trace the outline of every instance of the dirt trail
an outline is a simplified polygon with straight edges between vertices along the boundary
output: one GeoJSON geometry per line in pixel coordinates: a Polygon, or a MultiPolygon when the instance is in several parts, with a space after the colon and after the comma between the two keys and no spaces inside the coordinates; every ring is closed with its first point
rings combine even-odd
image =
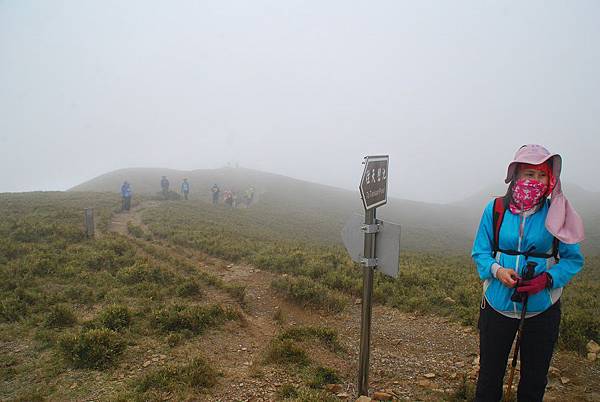
{"type": "MultiPolygon", "coordinates": [[[[270,341],[282,328],[297,325],[323,326],[336,329],[346,352],[338,355],[316,348],[309,352],[313,359],[328,367],[336,369],[343,379],[340,400],[355,400],[361,307],[359,301],[350,304],[342,313],[333,315],[303,308],[288,302],[273,291],[269,283],[279,275],[242,264],[235,264],[189,249],[154,240],[153,245],[161,247],[173,256],[194,264],[199,270],[218,275],[226,282],[246,285],[245,319],[242,324],[229,324],[219,331],[210,332],[190,342],[175,353],[181,357],[199,348],[224,375],[219,384],[212,389],[205,400],[236,401],[269,401],[277,399],[277,389],[284,384],[302,384],[302,378],[297,374],[275,366],[262,364],[265,349],[270,341]],[[283,318],[283,326],[273,318],[278,310],[283,318]]],[[[386,306],[375,305],[373,309],[372,338],[369,385],[371,390],[387,390],[395,395],[398,400],[421,401],[444,401],[461,385],[463,376],[474,380],[477,370],[478,340],[476,331],[441,317],[407,314],[386,306]]],[[[554,355],[553,364],[562,374],[551,378],[545,401],[600,401],[600,367],[572,353],[561,352],[554,355]],[[570,379],[565,385],[560,381],[561,376],[570,379]]],[[[109,230],[128,236],[127,225],[130,221],[147,230],[141,219],[141,211],[156,206],[159,202],[146,202],[133,208],[129,213],[114,214],[109,230]]]]}
{"type": "Polygon", "coordinates": [[[108,232],[115,232],[124,235],[128,235],[127,224],[130,222],[136,225],[141,226],[146,226],[142,224],[141,213],[145,209],[154,207],[160,204],[158,201],[148,201],[136,205],[132,207],[130,211],[113,214],[111,217],[111,221],[108,228],[108,232]]]}

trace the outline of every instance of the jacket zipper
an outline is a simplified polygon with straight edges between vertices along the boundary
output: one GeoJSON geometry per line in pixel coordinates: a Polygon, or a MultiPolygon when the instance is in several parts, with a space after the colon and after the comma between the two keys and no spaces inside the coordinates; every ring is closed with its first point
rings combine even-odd
{"type": "MultiPolygon", "coordinates": [[[[521,251],[521,246],[524,229],[524,228],[526,217],[522,215],[519,215],[520,219],[519,226],[519,231],[518,244],[517,251],[520,253],[521,251]]],[[[523,270],[519,268],[521,255],[522,254],[517,254],[516,265],[515,267],[518,274],[520,270],[521,272],[519,275],[522,276],[523,272],[521,271],[523,270]]],[[[513,302],[513,310],[516,316],[518,313],[517,306],[517,302],[513,302]]]]}
{"type": "MultiPolygon", "coordinates": [[[[526,216],[520,215],[519,233],[518,242],[517,252],[521,253],[521,246],[524,229],[525,221],[527,218],[526,216]]],[[[519,268],[520,264],[520,260],[521,254],[517,254],[516,267],[516,271],[521,277],[523,273],[523,270],[519,268]],[[521,271],[520,273],[518,272],[521,271]]]]}

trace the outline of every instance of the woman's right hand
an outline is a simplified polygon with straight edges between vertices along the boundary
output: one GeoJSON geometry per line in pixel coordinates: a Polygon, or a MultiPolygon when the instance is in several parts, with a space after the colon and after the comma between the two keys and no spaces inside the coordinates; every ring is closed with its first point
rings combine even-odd
{"type": "Polygon", "coordinates": [[[502,268],[502,267],[497,270],[496,274],[496,278],[502,282],[506,287],[511,288],[515,287],[519,278],[518,274],[512,269],[502,268]]]}

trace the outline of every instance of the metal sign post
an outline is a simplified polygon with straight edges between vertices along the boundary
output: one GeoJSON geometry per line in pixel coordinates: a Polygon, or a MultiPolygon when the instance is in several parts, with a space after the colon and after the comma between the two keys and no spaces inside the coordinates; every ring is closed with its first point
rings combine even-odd
{"type": "Polygon", "coordinates": [[[362,229],[364,233],[364,253],[361,261],[363,265],[363,289],[361,323],[361,333],[359,359],[358,382],[358,389],[359,395],[368,395],[368,373],[369,363],[373,283],[374,270],[377,266],[376,238],[379,227],[376,218],[376,207],[383,205],[387,202],[387,179],[389,156],[366,156],[365,161],[365,167],[359,188],[365,211],[365,223],[362,229]]]}

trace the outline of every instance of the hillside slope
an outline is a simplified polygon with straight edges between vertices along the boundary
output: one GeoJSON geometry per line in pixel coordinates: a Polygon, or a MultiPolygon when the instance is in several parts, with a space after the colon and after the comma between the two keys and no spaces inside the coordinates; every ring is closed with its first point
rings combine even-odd
{"type": "MultiPolygon", "coordinates": [[[[258,215],[271,214],[274,220],[293,222],[300,231],[313,234],[314,240],[340,244],[340,229],[351,214],[363,212],[358,192],[303,181],[279,175],[241,168],[183,171],[155,168],[130,168],[108,173],[74,187],[69,191],[118,191],[122,182],[127,179],[132,184],[135,194],[155,195],[160,189],[159,182],[162,175],[169,177],[172,190],[178,190],[183,177],[187,178],[191,186],[191,198],[209,200],[211,186],[217,183],[222,190],[243,191],[250,186],[255,187],[259,201],[255,206],[261,210],[258,215]]],[[[503,190],[499,189],[487,189],[458,203],[448,204],[434,204],[391,198],[386,206],[378,209],[378,218],[402,224],[403,229],[402,248],[406,250],[456,254],[468,253],[472,244],[472,240],[486,200],[503,190]]],[[[595,202],[594,193],[589,193],[582,189],[571,186],[573,190],[573,204],[582,206],[581,211],[586,222],[587,240],[584,244],[584,251],[595,255],[600,253],[600,200],[595,202]]]]}

